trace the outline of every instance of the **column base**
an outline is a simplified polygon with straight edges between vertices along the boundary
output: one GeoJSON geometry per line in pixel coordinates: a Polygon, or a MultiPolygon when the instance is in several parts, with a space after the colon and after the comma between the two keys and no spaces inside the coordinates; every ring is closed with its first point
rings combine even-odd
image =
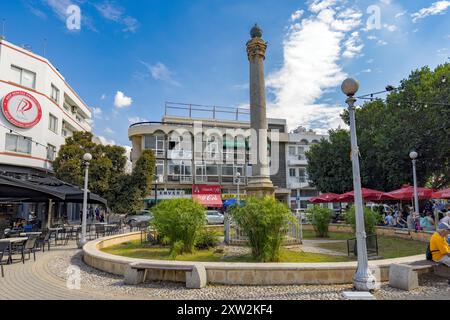
{"type": "Polygon", "coordinates": [[[374,291],[379,290],[380,285],[375,276],[368,269],[368,271],[365,276],[361,276],[356,273],[355,274],[353,278],[353,285],[355,290],[360,291],[374,291]]]}
{"type": "Polygon", "coordinates": [[[274,197],[275,189],[269,177],[261,176],[257,176],[259,177],[251,177],[246,188],[247,196],[250,197],[263,198],[267,196],[274,197]]]}

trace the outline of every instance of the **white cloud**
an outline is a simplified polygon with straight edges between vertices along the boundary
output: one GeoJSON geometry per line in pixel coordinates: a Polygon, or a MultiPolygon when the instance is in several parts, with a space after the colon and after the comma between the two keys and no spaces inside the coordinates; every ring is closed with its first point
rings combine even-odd
{"type": "Polygon", "coordinates": [[[392,32],[397,30],[398,29],[396,25],[393,25],[385,24],[382,26],[388,30],[388,31],[392,32]]]}
{"type": "Polygon", "coordinates": [[[128,119],[129,123],[133,123],[148,122],[148,120],[144,118],[138,117],[140,116],[135,116],[131,117],[128,117],[128,119]]]}
{"type": "Polygon", "coordinates": [[[74,4],[72,1],[68,0],[44,0],[43,2],[52,9],[52,11],[56,14],[59,19],[65,21],[67,17],[67,12],[66,14],[67,9],[69,6],[74,4]]]}
{"type": "Polygon", "coordinates": [[[390,5],[392,0],[380,0],[381,2],[387,5],[390,5]]]}
{"type": "Polygon", "coordinates": [[[96,118],[100,119],[102,115],[102,111],[101,108],[97,107],[93,107],[92,110],[94,118],[96,118]]]}
{"type": "Polygon", "coordinates": [[[435,2],[429,7],[423,8],[419,10],[419,11],[412,14],[411,15],[413,22],[415,23],[419,20],[431,15],[443,14],[446,10],[446,9],[450,7],[450,1],[444,0],[443,1],[439,1],[435,2]]]}
{"type": "Polygon", "coordinates": [[[374,59],[372,58],[370,60],[369,58],[366,62],[369,64],[372,64],[374,61],[374,59]]]}
{"type": "Polygon", "coordinates": [[[116,145],[116,142],[113,140],[108,139],[103,136],[95,136],[93,140],[95,143],[99,143],[103,145],[116,145]]]}
{"type": "Polygon", "coordinates": [[[129,107],[132,103],[133,101],[131,97],[127,97],[123,92],[119,91],[117,91],[115,96],[114,103],[115,107],[120,109],[122,108],[129,107]]]}
{"type": "Polygon", "coordinates": [[[304,12],[304,10],[298,10],[292,14],[290,20],[292,22],[294,22],[298,20],[303,16],[304,12]]]}
{"type": "Polygon", "coordinates": [[[369,40],[377,40],[378,38],[376,36],[372,35],[368,35],[367,38],[369,40]]]}
{"type": "Polygon", "coordinates": [[[111,135],[115,133],[116,132],[109,127],[106,127],[104,130],[105,133],[111,135]]]}
{"type": "Polygon", "coordinates": [[[359,33],[356,31],[350,35],[350,37],[344,42],[345,50],[343,54],[343,57],[348,58],[353,58],[359,55],[362,50],[364,46],[361,42],[359,37],[359,33]]]}
{"type": "Polygon", "coordinates": [[[358,10],[337,5],[345,2],[345,0],[330,0],[320,1],[316,0],[310,3],[309,10],[313,14],[299,23],[291,25],[283,43],[284,59],[282,67],[268,76],[267,85],[275,97],[274,101],[268,104],[268,117],[287,119],[289,129],[301,125],[323,132],[330,128],[335,128],[344,125],[340,117],[343,107],[335,105],[316,103],[326,92],[339,86],[347,76],[339,63],[343,57],[351,58],[359,55],[362,48],[357,30],[362,24],[362,13],[358,10]]]}
{"type": "Polygon", "coordinates": [[[364,70],[360,71],[363,73],[371,73],[372,71],[373,70],[369,68],[364,70]]]}
{"type": "Polygon", "coordinates": [[[153,65],[142,61],[140,62],[147,68],[154,80],[162,81],[175,86],[180,86],[182,85],[173,79],[174,72],[171,71],[167,66],[160,62],[157,63],[153,65]]]}
{"type": "Polygon", "coordinates": [[[401,17],[405,15],[407,12],[407,10],[400,12],[395,15],[395,17],[396,19],[401,17]]]}
{"type": "Polygon", "coordinates": [[[378,45],[383,46],[388,44],[386,41],[379,39],[377,42],[378,45]]]}
{"type": "MultiPolygon", "coordinates": [[[[65,23],[69,15],[67,13],[67,8],[72,5],[81,5],[83,2],[79,0],[75,1],[67,0],[41,0],[45,5],[50,8],[59,19],[65,23]]],[[[92,31],[98,32],[95,27],[92,20],[89,16],[85,14],[83,10],[81,12],[81,23],[86,27],[92,31]]],[[[72,30],[77,30],[76,28],[72,30]]]]}
{"type": "Polygon", "coordinates": [[[317,13],[323,10],[331,7],[336,4],[339,0],[314,0],[309,6],[309,10],[314,13],[317,13]]]}
{"type": "Polygon", "coordinates": [[[132,32],[132,33],[136,32],[139,27],[139,21],[133,17],[125,15],[125,11],[123,8],[116,5],[110,2],[104,2],[95,6],[98,11],[105,19],[113,21],[120,24],[124,25],[126,27],[121,31],[128,32],[132,32]]]}
{"type": "Polygon", "coordinates": [[[105,100],[107,98],[106,94],[101,94],[103,95],[99,98],[102,100],[105,100]]]}

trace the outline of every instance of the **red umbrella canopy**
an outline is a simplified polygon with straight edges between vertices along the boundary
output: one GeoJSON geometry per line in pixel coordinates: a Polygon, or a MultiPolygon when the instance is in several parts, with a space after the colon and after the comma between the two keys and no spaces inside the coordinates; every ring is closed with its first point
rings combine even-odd
{"type": "Polygon", "coordinates": [[[450,188],[448,189],[441,190],[434,192],[433,191],[432,198],[439,199],[450,199],[450,188]]]}
{"type": "MultiPolygon", "coordinates": [[[[387,195],[383,192],[371,189],[366,188],[362,188],[361,187],[363,200],[368,201],[377,201],[382,200],[386,198],[389,199],[393,199],[387,195]]],[[[343,202],[354,202],[354,191],[350,191],[341,195],[337,198],[338,201],[343,202]]]]}
{"type": "Polygon", "coordinates": [[[335,202],[339,195],[334,193],[326,193],[310,199],[309,202],[314,203],[330,203],[335,202]]]}
{"type": "MultiPolygon", "coordinates": [[[[407,200],[405,201],[411,200],[414,196],[414,187],[410,186],[408,186],[400,189],[389,192],[386,194],[397,200],[407,200]]],[[[423,188],[418,187],[417,190],[418,194],[418,198],[422,200],[425,199],[431,199],[433,195],[433,189],[423,188]]]]}

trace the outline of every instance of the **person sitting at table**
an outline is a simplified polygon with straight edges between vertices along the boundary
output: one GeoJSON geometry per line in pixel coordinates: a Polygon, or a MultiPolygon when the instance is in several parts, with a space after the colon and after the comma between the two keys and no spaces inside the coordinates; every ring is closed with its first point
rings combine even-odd
{"type": "Polygon", "coordinates": [[[429,210],[420,220],[420,225],[423,230],[428,231],[433,231],[434,229],[435,223],[433,217],[432,219],[432,214],[429,210]]]}
{"type": "Polygon", "coordinates": [[[395,226],[393,227],[400,228],[406,228],[407,226],[407,222],[404,218],[403,214],[400,212],[399,211],[398,216],[395,221],[395,226]]]}

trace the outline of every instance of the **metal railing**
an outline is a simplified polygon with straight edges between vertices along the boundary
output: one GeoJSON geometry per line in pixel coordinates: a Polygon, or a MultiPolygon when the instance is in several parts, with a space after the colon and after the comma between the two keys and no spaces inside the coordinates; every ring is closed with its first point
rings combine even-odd
{"type": "Polygon", "coordinates": [[[234,119],[239,122],[240,116],[250,116],[250,110],[246,108],[239,108],[215,106],[182,103],[166,102],[165,105],[165,115],[170,116],[171,111],[175,110],[180,111],[184,111],[183,115],[190,118],[204,118],[206,117],[200,117],[195,115],[201,113],[209,115],[206,118],[214,119],[219,120],[227,120],[220,117],[220,116],[232,114],[234,119]]]}
{"type": "MultiPolygon", "coordinates": [[[[243,245],[247,244],[248,240],[247,236],[244,232],[231,218],[228,213],[225,213],[224,229],[225,235],[225,242],[230,245],[243,245]]],[[[283,230],[284,238],[283,245],[291,245],[302,244],[303,232],[303,223],[300,215],[295,215],[295,223],[290,222],[287,228],[283,230]]]]}

